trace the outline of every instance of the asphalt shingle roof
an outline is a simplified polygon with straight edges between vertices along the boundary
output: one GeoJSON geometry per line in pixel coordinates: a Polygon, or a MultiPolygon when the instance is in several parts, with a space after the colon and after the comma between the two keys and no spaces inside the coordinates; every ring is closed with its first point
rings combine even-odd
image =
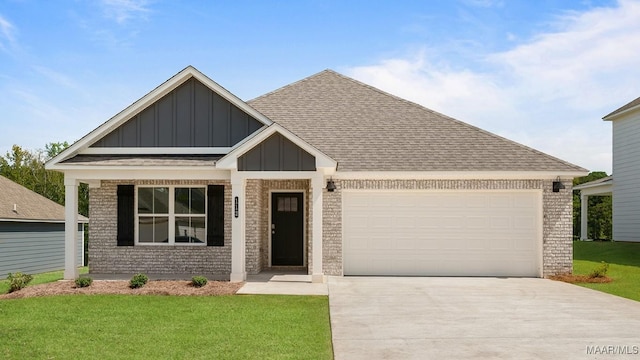
{"type": "MultiPolygon", "coordinates": [[[[64,206],[63,206],[36,193],[4,177],[0,176],[0,219],[9,219],[17,221],[31,220],[54,221],[65,221],[64,206]],[[16,211],[14,211],[14,205],[15,203],[16,211]]],[[[80,221],[84,221],[89,220],[83,216],[79,216],[80,221]]]]}
{"type": "Polygon", "coordinates": [[[382,91],[330,70],[326,70],[319,73],[249,101],[248,104],[336,160],[340,171],[587,171],[580,167],[514,142],[382,91]]]}
{"type": "Polygon", "coordinates": [[[603,119],[606,119],[611,116],[615,115],[632,108],[637,106],[640,105],[640,97],[639,97],[634,100],[626,104],[610,113],[603,117],[603,119]]]}

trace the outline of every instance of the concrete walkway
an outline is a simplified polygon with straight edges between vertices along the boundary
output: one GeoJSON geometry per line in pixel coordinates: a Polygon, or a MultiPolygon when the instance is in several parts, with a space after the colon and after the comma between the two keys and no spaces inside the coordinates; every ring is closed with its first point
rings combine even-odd
{"type": "Polygon", "coordinates": [[[290,272],[264,271],[256,275],[248,275],[246,284],[236,294],[259,294],[282,295],[328,295],[328,288],[327,283],[311,283],[311,275],[307,275],[306,272],[290,272]]]}
{"type": "Polygon", "coordinates": [[[640,358],[640,303],[576,286],[544,279],[514,278],[435,278],[329,277],[330,309],[335,360],[416,359],[559,359],[640,358]],[[602,352],[602,346],[610,346],[617,355],[602,352]],[[634,355],[619,355],[621,351],[634,355]]]}

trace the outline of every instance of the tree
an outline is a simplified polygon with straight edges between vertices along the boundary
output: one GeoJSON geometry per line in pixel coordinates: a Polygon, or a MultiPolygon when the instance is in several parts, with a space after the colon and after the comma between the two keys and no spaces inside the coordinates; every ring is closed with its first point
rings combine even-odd
{"type": "MultiPolygon", "coordinates": [[[[588,231],[587,238],[603,240],[612,240],[612,200],[611,196],[590,196],[588,199],[588,212],[587,216],[588,222],[588,231]]],[[[573,220],[574,234],[580,235],[581,227],[581,204],[579,191],[574,190],[573,195],[573,220]]],[[[584,177],[574,179],[573,184],[574,186],[603,178],[607,176],[606,172],[596,171],[598,172],[592,172],[588,175],[584,177]]]]}

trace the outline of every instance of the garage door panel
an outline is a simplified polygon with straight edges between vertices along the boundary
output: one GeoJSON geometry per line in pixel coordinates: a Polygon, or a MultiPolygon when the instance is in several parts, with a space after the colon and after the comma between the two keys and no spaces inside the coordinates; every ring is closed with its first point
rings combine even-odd
{"type": "Polygon", "coordinates": [[[470,195],[467,197],[466,206],[468,208],[479,208],[484,209],[487,207],[487,203],[490,199],[485,195],[470,195]]]}
{"type": "Polygon", "coordinates": [[[539,276],[541,254],[540,237],[540,194],[535,192],[502,192],[486,191],[454,193],[421,191],[412,192],[374,191],[351,192],[347,191],[343,194],[343,234],[344,274],[349,275],[410,275],[453,276],[539,276]]]}

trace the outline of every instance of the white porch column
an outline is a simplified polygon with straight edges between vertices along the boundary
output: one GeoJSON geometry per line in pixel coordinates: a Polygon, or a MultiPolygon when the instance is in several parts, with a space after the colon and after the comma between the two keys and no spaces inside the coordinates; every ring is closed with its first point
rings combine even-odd
{"type": "Polygon", "coordinates": [[[324,282],[322,253],[323,239],[323,234],[322,230],[323,224],[323,204],[322,200],[324,184],[324,179],[322,174],[317,174],[311,179],[312,191],[312,256],[312,282],[316,283],[320,283],[324,282]]]}
{"type": "Polygon", "coordinates": [[[588,228],[588,195],[584,195],[581,190],[581,229],[580,239],[583,240],[587,240],[588,238],[587,234],[588,228]]]}
{"type": "Polygon", "coordinates": [[[231,211],[232,221],[232,256],[230,282],[241,282],[246,280],[245,251],[245,189],[246,180],[236,171],[232,171],[231,179],[232,195],[232,207],[231,211]]]}
{"type": "Polygon", "coordinates": [[[78,263],[77,259],[78,239],[78,183],[77,179],[67,177],[65,173],[64,185],[65,183],[65,262],[64,279],[71,280],[78,278],[78,263]]]}

